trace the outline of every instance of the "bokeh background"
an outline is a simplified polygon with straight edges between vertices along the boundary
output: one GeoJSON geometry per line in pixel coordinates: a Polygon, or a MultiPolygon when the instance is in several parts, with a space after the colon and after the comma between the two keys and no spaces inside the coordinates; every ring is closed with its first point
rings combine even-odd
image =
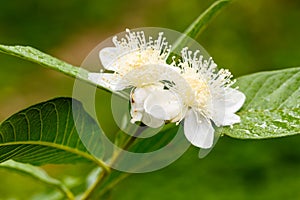
{"type": "MultiPolygon", "coordinates": [[[[227,137],[221,138],[215,148],[206,158],[198,160],[197,149],[192,147],[177,161],[168,167],[159,171],[131,176],[111,191],[111,200],[154,199],[170,200],[193,199],[215,200],[254,199],[282,199],[289,200],[300,199],[300,136],[288,137],[289,138],[254,141],[243,141],[227,137]]],[[[106,38],[127,28],[146,27],[162,27],[182,31],[204,10],[214,1],[210,0],[153,0],[149,1],[137,0],[68,0],[62,1],[16,0],[8,1],[0,0],[0,43],[30,45],[76,65],[80,65],[87,54],[99,43],[106,38]]],[[[236,77],[253,72],[299,66],[300,62],[300,0],[236,0],[223,10],[200,36],[198,40],[214,58],[219,65],[230,69],[236,77]]],[[[0,54],[0,121],[25,107],[58,96],[72,96],[73,79],[61,74],[15,58],[0,54]]],[[[46,188],[31,179],[0,169],[1,186],[0,191],[0,199],[31,199],[31,195],[46,188]]],[[[48,165],[44,167],[50,174],[61,179],[67,179],[73,176],[83,177],[92,167],[81,164],[60,166],[48,165]]],[[[105,108],[110,102],[109,95],[102,93],[103,115],[111,115],[105,108]]],[[[114,130],[109,121],[104,121],[107,130],[114,130]]]]}

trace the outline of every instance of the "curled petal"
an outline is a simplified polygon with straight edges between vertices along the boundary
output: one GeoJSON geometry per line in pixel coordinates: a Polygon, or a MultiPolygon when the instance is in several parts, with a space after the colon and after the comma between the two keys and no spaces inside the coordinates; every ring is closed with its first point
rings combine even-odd
{"type": "Polygon", "coordinates": [[[144,124],[152,128],[158,128],[165,124],[164,120],[158,119],[152,116],[145,112],[143,114],[142,121],[144,124]]]}
{"type": "Polygon", "coordinates": [[[212,118],[214,122],[217,126],[226,126],[235,124],[240,122],[240,118],[238,115],[234,114],[236,112],[241,108],[244,103],[246,98],[244,94],[236,89],[228,88],[224,91],[224,94],[222,98],[213,100],[213,109],[212,118]]]}
{"type": "Polygon", "coordinates": [[[155,93],[160,90],[163,90],[164,85],[162,84],[157,83],[157,84],[150,85],[140,88],[136,88],[132,91],[131,95],[131,99],[132,103],[143,104],[145,104],[144,103],[146,99],[151,94],[155,93]]]}
{"type": "Polygon", "coordinates": [[[131,123],[139,122],[137,121],[142,121],[143,116],[144,112],[136,109],[131,109],[131,111],[130,111],[132,119],[131,120],[130,119],[131,123]]]}
{"type": "Polygon", "coordinates": [[[245,101],[246,97],[243,93],[235,89],[231,88],[227,88],[225,92],[225,104],[227,112],[235,113],[236,112],[241,108],[245,101]]]}
{"type": "Polygon", "coordinates": [[[117,58],[120,54],[120,52],[118,48],[114,47],[108,47],[103,49],[99,52],[99,54],[100,60],[102,64],[105,69],[113,71],[117,71],[117,70],[112,64],[117,58]]]}
{"type": "Polygon", "coordinates": [[[192,110],[189,110],[185,118],[184,123],[184,132],[187,139],[195,146],[206,149],[212,147],[214,136],[214,130],[210,121],[208,120],[202,115],[192,110]]]}
{"type": "Polygon", "coordinates": [[[173,120],[171,119],[175,118],[182,113],[182,105],[181,101],[175,93],[168,90],[161,89],[157,89],[157,90],[153,92],[146,98],[144,106],[146,112],[151,115],[158,119],[169,120],[173,120]]]}
{"type": "Polygon", "coordinates": [[[131,118],[131,123],[136,123],[134,122],[140,121],[144,123],[146,125],[152,128],[157,128],[163,125],[164,124],[164,120],[158,119],[150,115],[144,111],[143,107],[132,106],[131,111],[130,111],[132,119],[131,118]]]}
{"type": "Polygon", "coordinates": [[[177,68],[171,66],[166,64],[147,64],[145,65],[140,66],[137,68],[132,70],[123,76],[120,80],[120,84],[123,85],[131,86],[139,88],[145,87],[147,85],[151,85],[156,84],[162,81],[167,80],[174,83],[179,86],[184,84],[185,82],[184,80],[179,73],[177,68]]]}
{"type": "Polygon", "coordinates": [[[144,102],[148,95],[148,90],[145,88],[137,88],[133,90],[132,91],[130,95],[131,108],[130,112],[131,116],[132,117],[131,122],[134,123],[138,121],[142,121],[142,119],[144,112],[144,102]]]}
{"type": "Polygon", "coordinates": [[[131,103],[131,108],[130,112],[132,119],[131,118],[131,123],[134,123],[138,121],[141,121],[143,116],[144,112],[143,104],[133,103],[131,103]]]}
{"type": "Polygon", "coordinates": [[[223,122],[223,126],[227,126],[232,125],[238,123],[242,122],[241,121],[240,117],[238,115],[231,113],[233,114],[229,114],[225,115],[225,120],[223,122]]]}
{"type": "Polygon", "coordinates": [[[125,87],[119,83],[119,78],[116,74],[106,73],[89,73],[88,75],[88,79],[96,84],[113,91],[118,91],[124,89],[125,87]]]}
{"type": "Polygon", "coordinates": [[[162,85],[164,84],[155,84],[157,85],[152,85],[146,86],[142,88],[136,88],[132,91],[130,96],[131,106],[131,111],[130,111],[132,118],[131,122],[133,123],[137,121],[141,121],[145,124],[150,127],[155,128],[162,126],[164,124],[164,120],[160,119],[157,119],[156,117],[146,113],[144,107],[145,101],[149,96],[157,91],[162,90],[164,86],[162,85]]]}

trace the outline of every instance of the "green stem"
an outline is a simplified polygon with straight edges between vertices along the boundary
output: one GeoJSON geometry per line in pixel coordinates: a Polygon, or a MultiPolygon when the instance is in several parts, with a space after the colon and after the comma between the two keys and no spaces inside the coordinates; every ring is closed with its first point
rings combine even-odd
{"type": "Polygon", "coordinates": [[[63,191],[68,200],[75,200],[75,198],[73,194],[70,190],[65,190],[63,191]]]}
{"type": "Polygon", "coordinates": [[[116,184],[120,182],[124,179],[130,175],[131,174],[125,174],[119,177],[120,178],[114,179],[116,180],[112,182],[105,187],[98,195],[100,197],[106,193],[108,191],[113,188],[116,184]]]}
{"type": "MultiPolygon", "coordinates": [[[[107,177],[111,174],[111,170],[107,170],[109,171],[104,171],[100,174],[98,178],[93,184],[84,194],[81,199],[82,200],[86,200],[90,199],[97,188],[100,187],[106,177],[107,177]]],[[[142,132],[140,129],[137,129],[136,133],[126,141],[122,149],[127,150],[134,142],[137,138],[142,132]]],[[[126,174],[120,177],[110,184],[105,188],[101,192],[99,196],[103,195],[108,190],[116,184],[128,176],[130,174],[126,174]]],[[[122,151],[121,151],[117,153],[112,162],[112,165],[117,162],[121,155],[122,155],[122,151]]]]}
{"type": "Polygon", "coordinates": [[[90,199],[93,194],[98,186],[101,185],[102,181],[103,183],[104,178],[108,176],[110,173],[111,172],[102,171],[98,178],[97,179],[90,188],[86,191],[85,192],[81,198],[81,200],[86,200],[90,199]]]}

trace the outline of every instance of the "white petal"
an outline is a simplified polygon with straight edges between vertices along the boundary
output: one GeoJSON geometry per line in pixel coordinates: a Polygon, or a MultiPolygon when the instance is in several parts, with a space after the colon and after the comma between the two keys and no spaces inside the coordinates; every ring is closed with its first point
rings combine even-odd
{"type": "Polygon", "coordinates": [[[117,58],[120,54],[119,49],[115,47],[109,47],[102,49],[99,53],[100,60],[104,68],[108,70],[116,71],[112,64],[117,58]]]}
{"type": "Polygon", "coordinates": [[[120,83],[123,85],[127,84],[135,87],[140,88],[150,84],[157,83],[164,80],[168,80],[171,82],[175,82],[177,86],[178,85],[182,85],[178,83],[184,82],[184,80],[175,67],[165,64],[145,64],[147,65],[142,65],[137,68],[130,71],[122,78],[120,83]]]}
{"type": "Polygon", "coordinates": [[[218,113],[213,120],[217,127],[218,126],[228,126],[238,123],[242,122],[241,121],[239,116],[233,113],[229,113],[223,114],[218,113]]]}
{"type": "Polygon", "coordinates": [[[144,106],[146,112],[151,115],[158,119],[169,120],[171,120],[176,117],[182,113],[182,104],[179,98],[174,93],[169,90],[159,89],[157,89],[157,90],[153,92],[146,98],[144,106]]]}
{"type": "Polygon", "coordinates": [[[134,89],[132,93],[131,94],[131,102],[136,103],[134,104],[138,104],[142,107],[143,107],[145,99],[149,96],[150,88],[148,87],[144,87],[142,88],[138,88],[134,89]]]}
{"type": "Polygon", "coordinates": [[[240,117],[234,114],[236,112],[241,108],[245,101],[245,95],[241,92],[235,89],[229,88],[224,91],[224,96],[220,99],[214,99],[213,102],[213,109],[212,118],[214,122],[217,126],[225,126],[234,124],[240,122],[240,117]]]}
{"type": "Polygon", "coordinates": [[[143,116],[144,110],[144,102],[147,96],[148,95],[146,90],[143,88],[137,88],[133,90],[132,91],[130,95],[131,108],[130,113],[132,118],[131,122],[133,123],[137,121],[141,121],[143,116]]]}
{"type": "Polygon", "coordinates": [[[134,123],[138,121],[142,121],[142,118],[144,113],[145,112],[134,109],[131,109],[131,111],[130,111],[132,119],[131,118],[131,123],[134,123]]]}
{"type": "Polygon", "coordinates": [[[131,108],[130,113],[132,118],[131,122],[133,123],[137,121],[141,121],[143,116],[144,112],[143,104],[140,104],[132,102],[131,104],[131,108]]]}
{"type": "Polygon", "coordinates": [[[229,114],[225,115],[225,118],[223,122],[223,126],[227,126],[232,125],[238,123],[242,122],[241,121],[239,116],[235,114],[229,114]]]}
{"type": "Polygon", "coordinates": [[[220,103],[221,102],[215,102],[214,107],[215,105],[214,110],[214,112],[212,114],[212,119],[215,124],[215,125],[219,127],[220,126],[233,125],[229,123],[231,121],[229,119],[229,122],[227,121],[228,115],[231,116],[229,115],[234,115],[234,114],[230,112],[226,113],[226,111],[223,105],[224,105],[224,102],[220,103]],[[220,106],[216,103],[218,103],[222,106],[220,106]]]}
{"type": "Polygon", "coordinates": [[[178,123],[185,117],[188,110],[188,106],[184,105],[180,105],[182,106],[182,108],[179,114],[180,115],[178,115],[171,120],[171,122],[175,122],[178,123]]]}
{"type": "MultiPolygon", "coordinates": [[[[109,89],[109,90],[116,91],[116,85],[120,91],[121,85],[117,83],[119,83],[119,78],[115,74],[107,73],[89,73],[88,75],[88,79],[96,84],[109,89]]],[[[124,90],[124,87],[123,88],[124,90]]]]}
{"type": "Polygon", "coordinates": [[[155,128],[162,126],[164,124],[164,120],[155,118],[156,117],[152,116],[145,112],[144,107],[144,103],[146,98],[151,94],[158,89],[163,89],[163,85],[161,84],[156,84],[158,85],[154,85],[146,86],[142,88],[137,88],[132,91],[131,96],[131,114],[132,118],[131,122],[133,123],[137,121],[141,121],[145,124],[150,127],[155,128]]]}
{"type": "Polygon", "coordinates": [[[159,84],[155,85],[151,85],[140,88],[136,88],[133,90],[132,91],[130,95],[131,107],[137,108],[141,110],[144,110],[144,103],[147,97],[155,90],[160,88],[163,89],[163,85],[162,84],[159,84]]]}
{"type": "Polygon", "coordinates": [[[235,89],[231,88],[227,88],[225,92],[225,105],[227,112],[235,113],[236,112],[241,108],[245,101],[246,97],[243,93],[235,89]]]}
{"type": "Polygon", "coordinates": [[[193,110],[189,110],[185,118],[184,123],[184,132],[187,139],[195,146],[206,149],[212,147],[214,136],[214,130],[210,121],[200,114],[198,114],[194,111],[193,110]]]}
{"type": "Polygon", "coordinates": [[[160,127],[164,124],[164,120],[158,119],[157,119],[154,117],[150,115],[145,112],[144,112],[142,120],[143,123],[148,126],[152,128],[156,128],[160,127]]]}

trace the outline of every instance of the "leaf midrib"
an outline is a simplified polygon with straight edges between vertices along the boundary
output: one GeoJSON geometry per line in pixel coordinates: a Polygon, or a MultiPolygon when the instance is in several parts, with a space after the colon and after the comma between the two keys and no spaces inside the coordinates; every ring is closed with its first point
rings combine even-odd
{"type": "Polygon", "coordinates": [[[37,145],[50,147],[66,151],[80,156],[95,163],[96,164],[101,167],[105,169],[103,170],[109,170],[109,167],[102,161],[85,152],[81,151],[77,150],[79,149],[70,148],[70,147],[54,143],[42,141],[16,141],[14,142],[9,142],[1,144],[0,143],[0,147],[4,146],[17,145],[37,145]]]}

